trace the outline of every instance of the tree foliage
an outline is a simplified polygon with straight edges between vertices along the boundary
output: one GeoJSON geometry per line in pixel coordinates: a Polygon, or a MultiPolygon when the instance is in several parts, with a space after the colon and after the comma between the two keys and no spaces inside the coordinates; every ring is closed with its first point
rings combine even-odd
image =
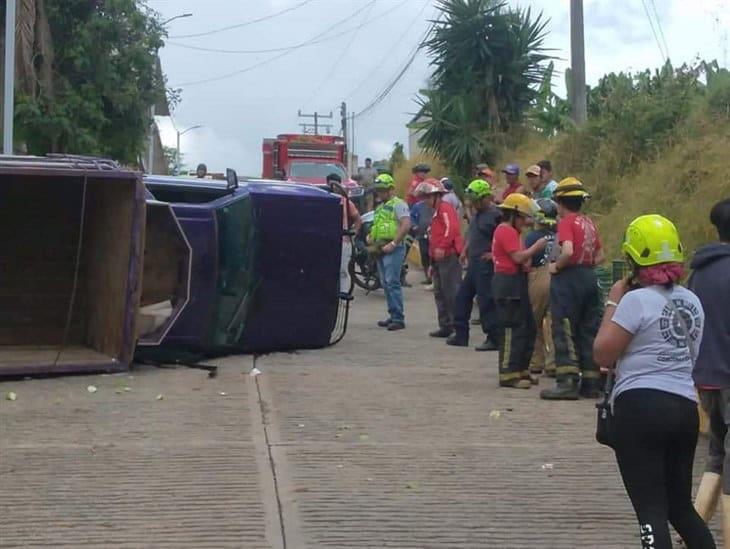
{"type": "Polygon", "coordinates": [[[163,45],[164,30],[150,11],[137,5],[134,0],[45,0],[45,11],[50,29],[54,55],[51,61],[52,93],[36,93],[32,90],[21,90],[18,94],[15,118],[18,138],[26,144],[29,153],[63,152],[104,155],[128,163],[135,163],[143,149],[150,121],[148,108],[164,95],[164,83],[157,77],[156,52],[163,45]]]}
{"type": "Polygon", "coordinates": [[[421,144],[426,150],[438,154],[458,173],[467,174],[474,163],[494,156],[494,142],[499,140],[499,136],[523,121],[530,106],[535,102],[549,56],[543,46],[547,22],[540,13],[534,17],[530,9],[515,9],[508,7],[506,2],[494,0],[439,0],[440,17],[434,21],[434,31],[424,45],[432,57],[433,73],[429,89],[423,91],[419,100],[420,112],[415,127],[423,131],[421,144]]]}

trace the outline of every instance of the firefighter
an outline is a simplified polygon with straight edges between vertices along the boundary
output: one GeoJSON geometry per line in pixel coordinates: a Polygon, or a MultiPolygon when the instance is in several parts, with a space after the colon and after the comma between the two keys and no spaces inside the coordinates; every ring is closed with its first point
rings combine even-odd
{"type": "Polygon", "coordinates": [[[476,179],[470,183],[465,192],[470,207],[474,212],[467,233],[467,244],[461,258],[462,262],[467,264],[466,273],[457,295],[454,316],[455,333],[447,340],[447,344],[455,346],[467,346],[469,342],[469,323],[475,296],[478,306],[482,330],[486,337],[484,342],[475,348],[479,351],[494,351],[498,349],[496,341],[497,331],[495,308],[492,292],[492,281],[494,273],[494,265],[492,259],[492,241],[494,232],[501,220],[501,212],[493,203],[493,193],[491,185],[485,179],[476,179]]]}
{"type": "Polygon", "coordinates": [[[600,395],[599,384],[599,370],[593,359],[593,344],[599,326],[601,309],[599,289],[594,268],[605,260],[600,240],[594,221],[580,212],[590,195],[579,180],[571,176],[560,181],[554,192],[554,199],[557,203],[559,218],[557,236],[559,253],[555,262],[551,263],[550,304],[555,352],[557,384],[555,388],[542,391],[540,397],[546,400],[576,400],[580,397],[595,398],[600,395]]]}
{"type": "Polygon", "coordinates": [[[381,203],[375,211],[373,223],[368,238],[368,242],[377,252],[378,271],[385,294],[389,315],[387,319],[378,322],[378,326],[386,328],[390,331],[405,329],[404,310],[401,280],[401,272],[406,254],[406,247],[404,242],[411,228],[410,214],[407,204],[395,195],[395,183],[391,175],[382,174],[375,179],[374,188],[381,203]]]}
{"type": "Polygon", "coordinates": [[[454,311],[456,298],[462,278],[462,267],[459,259],[464,247],[460,227],[459,218],[455,208],[443,198],[447,191],[441,182],[429,178],[415,189],[415,196],[426,202],[433,211],[433,219],[430,227],[429,246],[429,254],[431,261],[430,272],[434,287],[434,296],[437,308],[439,329],[428,334],[433,338],[447,338],[452,334],[454,327],[454,311]]]}
{"type": "Polygon", "coordinates": [[[498,322],[499,372],[499,386],[523,389],[529,389],[532,384],[529,373],[529,365],[535,343],[536,329],[529,298],[527,272],[531,258],[546,248],[547,240],[541,237],[529,248],[525,249],[520,234],[534,214],[533,202],[522,193],[511,193],[498,207],[502,210],[503,219],[494,232],[492,251],[495,272],[492,285],[498,322]]]}

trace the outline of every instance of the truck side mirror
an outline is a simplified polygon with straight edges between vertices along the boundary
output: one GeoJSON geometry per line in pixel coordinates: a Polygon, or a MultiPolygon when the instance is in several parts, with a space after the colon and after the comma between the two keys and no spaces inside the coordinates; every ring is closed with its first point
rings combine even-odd
{"type": "Polygon", "coordinates": [[[230,191],[237,189],[239,185],[238,181],[238,177],[236,171],[227,167],[226,172],[227,189],[230,191]]]}

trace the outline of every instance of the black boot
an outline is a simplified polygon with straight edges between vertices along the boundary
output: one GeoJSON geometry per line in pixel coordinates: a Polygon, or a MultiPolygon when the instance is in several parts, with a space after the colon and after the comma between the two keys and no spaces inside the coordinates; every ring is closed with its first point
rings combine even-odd
{"type": "Polygon", "coordinates": [[[475,346],[475,350],[480,352],[489,351],[497,351],[498,347],[496,343],[489,338],[487,338],[482,344],[475,346]]]}
{"type": "Polygon", "coordinates": [[[435,338],[447,338],[452,334],[452,330],[447,328],[439,328],[438,330],[430,332],[428,336],[435,338]]]}
{"type": "Polygon", "coordinates": [[[463,336],[456,333],[447,338],[446,343],[451,346],[464,347],[468,347],[468,337],[463,336]]]}
{"type": "Polygon", "coordinates": [[[594,399],[598,398],[602,395],[601,384],[600,379],[582,379],[580,386],[580,397],[590,399],[594,399]]]}
{"type": "Polygon", "coordinates": [[[377,322],[378,327],[385,328],[387,328],[392,321],[389,319],[385,319],[377,322]]]}
{"type": "Polygon", "coordinates": [[[546,400],[579,400],[580,394],[578,384],[578,379],[572,379],[559,380],[557,383],[555,388],[542,390],[539,398],[546,400]]]}

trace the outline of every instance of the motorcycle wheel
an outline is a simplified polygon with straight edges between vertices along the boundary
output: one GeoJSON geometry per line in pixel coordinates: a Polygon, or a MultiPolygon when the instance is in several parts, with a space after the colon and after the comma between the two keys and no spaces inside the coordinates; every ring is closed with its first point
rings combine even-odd
{"type": "Polygon", "coordinates": [[[381,288],[379,275],[377,271],[377,264],[371,257],[361,258],[359,262],[354,254],[349,266],[349,271],[351,278],[355,285],[369,292],[377,290],[381,288]]]}

